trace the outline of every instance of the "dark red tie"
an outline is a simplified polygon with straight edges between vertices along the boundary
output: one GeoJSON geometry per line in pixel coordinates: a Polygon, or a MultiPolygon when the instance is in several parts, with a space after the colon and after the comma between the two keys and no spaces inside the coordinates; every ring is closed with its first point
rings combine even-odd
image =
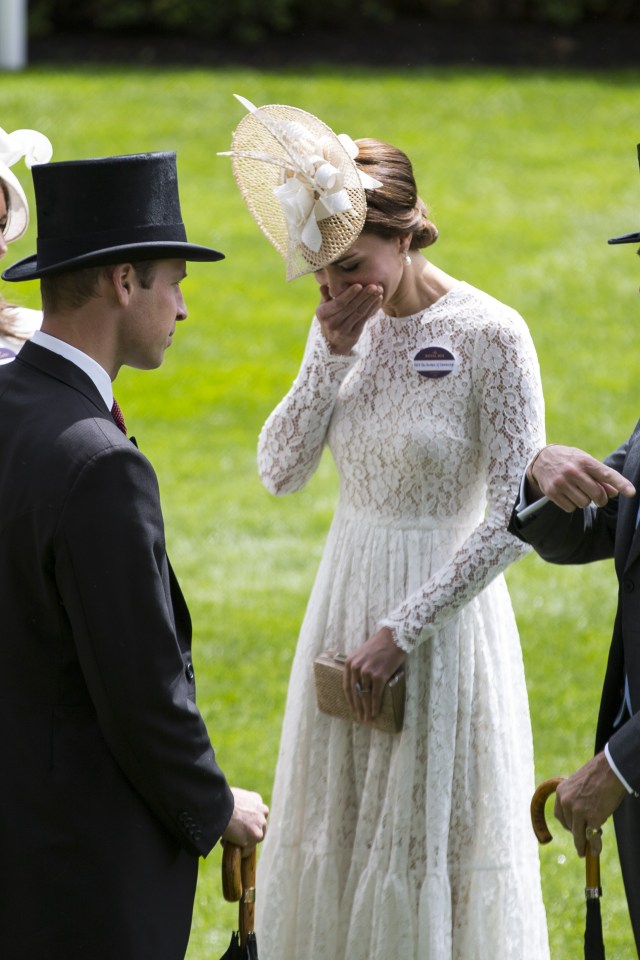
{"type": "Polygon", "coordinates": [[[111,413],[115,423],[120,430],[126,435],[127,431],[122,411],[116,399],[114,397],[111,413]]]}

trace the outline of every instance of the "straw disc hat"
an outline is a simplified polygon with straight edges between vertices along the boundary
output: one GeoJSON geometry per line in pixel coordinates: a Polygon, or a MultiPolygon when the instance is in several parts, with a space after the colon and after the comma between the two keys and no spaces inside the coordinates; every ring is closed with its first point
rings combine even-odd
{"type": "Polygon", "coordinates": [[[308,112],[291,106],[274,104],[257,108],[245,98],[235,95],[248,111],[232,136],[232,150],[218,154],[231,157],[234,176],[243,198],[259,227],[286,261],[287,280],[318,270],[332,262],[350,248],[363,229],[367,211],[365,189],[374,189],[383,185],[357,168],[355,161],[358,151],[353,141],[344,134],[338,136],[323,122],[308,112]]]}

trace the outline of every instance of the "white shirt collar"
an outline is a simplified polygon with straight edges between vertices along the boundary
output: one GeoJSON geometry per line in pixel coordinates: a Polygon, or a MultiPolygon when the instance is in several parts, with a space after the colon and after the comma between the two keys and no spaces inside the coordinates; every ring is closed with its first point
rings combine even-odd
{"type": "Polygon", "coordinates": [[[40,330],[36,330],[32,337],[32,342],[59,355],[73,363],[85,372],[90,378],[98,390],[110,412],[113,402],[113,393],[111,379],[105,369],[92,358],[77,348],[55,337],[40,330]]]}

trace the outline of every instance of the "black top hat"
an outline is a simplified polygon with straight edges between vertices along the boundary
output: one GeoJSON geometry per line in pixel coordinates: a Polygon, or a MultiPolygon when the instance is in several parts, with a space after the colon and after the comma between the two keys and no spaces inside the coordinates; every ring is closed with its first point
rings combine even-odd
{"type": "MultiPolygon", "coordinates": [[[[635,243],[640,242],[640,232],[635,232],[616,237],[608,240],[608,244],[635,243]]],[[[640,144],[637,145],[639,163],[640,165],[640,144]]]]}
{"type": "Polygon", "coordinates": [[[190,261],[216,261],[224,258],[223,254],[210,248],[188,243],[180,209],[175,152],[158,152],[134,155],[35,165],[32,169],[38,221],[37,253],[18,262],[5,270],[1,277],[8,281],[29,280],[98,265],[149,259],[182,259],[190,261]]]}

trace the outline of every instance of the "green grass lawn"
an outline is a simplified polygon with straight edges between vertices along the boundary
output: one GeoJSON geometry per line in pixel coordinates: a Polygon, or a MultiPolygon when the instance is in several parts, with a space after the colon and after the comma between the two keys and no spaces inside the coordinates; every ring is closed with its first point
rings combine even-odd
{"type": "MultiPolygon", "coordinates": [[[[55,160],[162,149],[177,149],[183,211],[191,240],[223,249],[228,259],[216,265],[193,264],[183,287],[190,311],[161,370],[144,374],[126,369],[117,380],[117,395],[139,444],[155,464],[160,479],[170,552],[193,612],[200,699],[221,764],[233,782],[270,794],[290,659],[336,497],[336,474],[327,458],[305,492],[277,501],[260,486],[255,467],[256,440],[261,424],[295,376],[317,295],[312,277],[285,284],[283,263],[254,225],[233,183],[229,158],[219,158],[244,111],[231,94],[240,93],[257,103],[288,102],[318,114],[338,132],[383,138],[407,150],[441,236],[432,257],[442,268],[511,304],[526,317],[539,351],[547,406],[549,440],[573,443],[603,457],[630,433],[640,412],[636,397],[640,368],[640,312],[635,247],[607,247],[606,238],[640,227],[640,186],[635,143],[640,140],[637,92],[640,73],[560,73],[446,69],[404,73],[312,69],[280,73],[234,70],[36,70],[0,77],[3,128],[36,127],[51,136],[55,160]]],[[[521,632],[531,702],[538,779],[571,772],[590,756],[614,604],[614,577],[609,563],[582,569],[555,569],[530,555],[507,572],[521,632]]],[[[557,823],[553,845],[540,851],[553,958],[582,955],[584,869],[557,823]]],[[[189,960],[212,960],[222,953],[235,922],[236,908],[221,903],[218,850],[202,866],[189,960]]],[[[606,826],[603,866],[605,936],[608,960],[626,960],[634,954],[610,825],[606,826]]],[[[11,251],[5,264],[35,249],[35,226],[11,251]]],[[[36,283],[3,291],[38,306],[36,283]]]]}

